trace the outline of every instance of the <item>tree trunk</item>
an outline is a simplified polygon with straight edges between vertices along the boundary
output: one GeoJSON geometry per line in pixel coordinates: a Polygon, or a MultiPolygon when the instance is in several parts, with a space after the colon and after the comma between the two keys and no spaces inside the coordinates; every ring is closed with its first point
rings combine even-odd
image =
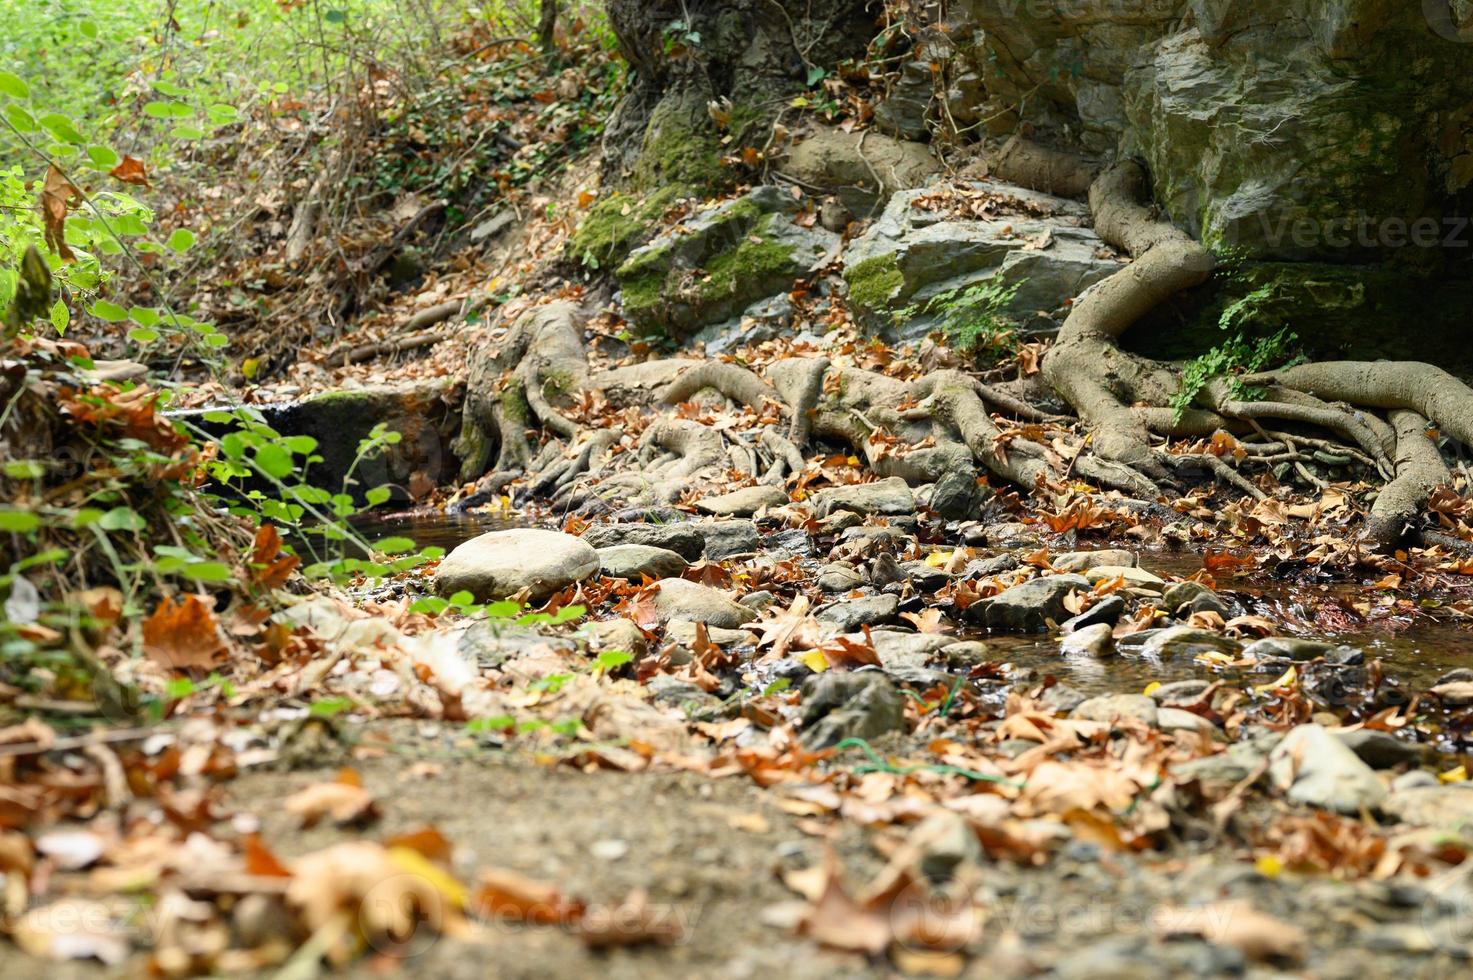
{"type": "Polygon", "coordinates": [[[556,49],[556,23],[559,12],[558,0],[541,0],[539,21],[537,34],[542,51],[545,55],[552,55],[556,49]]]}

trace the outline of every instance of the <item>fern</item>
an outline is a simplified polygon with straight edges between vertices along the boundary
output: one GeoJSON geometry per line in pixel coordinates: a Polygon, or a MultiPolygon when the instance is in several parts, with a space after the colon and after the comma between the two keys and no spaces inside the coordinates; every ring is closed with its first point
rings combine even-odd
{"type": "Polygon", "coordinates": [[[951,345],[960,351],[975,356],[985,352],[996,354],[1011,352],[1016,346],[1013,323],[1005,312],[1025,280],[1005,284],[994,277],[971,285],[959,287],[940,293],[923,303],[904,308],[896,313],[897,322],[923,315],[937,316],[939,330],[951,345]]]}
{"type": "Polygon", "coordinates": [[[1213,378],[1226,376],[1232,378],[1230,392],[1232,399],[1243,401],[1261,400],[1264,396],[1262,389],[1243,384],[1235,375],[1251,374],[1291,361],[1291,350],[1297,342],[1297,335],[1284,327],[1273,334],[1250,342],[1239,333],[1185,364],[1179,386],[1171,401],[1175,421],[1179,422],[1200,393],[1213,378]]]}

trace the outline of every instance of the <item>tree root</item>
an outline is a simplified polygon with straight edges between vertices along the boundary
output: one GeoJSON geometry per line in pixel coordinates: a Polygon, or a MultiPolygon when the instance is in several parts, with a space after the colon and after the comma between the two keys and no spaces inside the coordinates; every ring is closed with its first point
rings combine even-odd
{"type": "Polygon", "coordinates": [[[1365,535],[1383,549],[1389,549],[1401,544],[1433,490],[1449,482],[1450,473],[1434,441],[1428,436],[1429,422],[1420,413],[1404,409],[1394,409],[1388,415],[1396,437],[1395,478],[1382,488],[1371,507],[1365,535]]]}

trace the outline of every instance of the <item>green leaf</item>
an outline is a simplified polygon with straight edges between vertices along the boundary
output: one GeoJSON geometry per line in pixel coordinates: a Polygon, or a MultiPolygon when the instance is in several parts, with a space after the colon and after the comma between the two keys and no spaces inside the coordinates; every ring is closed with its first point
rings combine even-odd
{"type": "Polygon", "coordinates": [[[186,124],[173,127],[170,131],[170,136],[175,139],[184,140],[197,140],[202,139],[206,136],[206,132],[198,126],[190,124],[186,124]]]}
{"type": "Polygon", "coordinates": [[[186,97],[190,94],[188,89],[175,84],[169,81],[160,79],[156,81],[153,86],[155,90],[164,95],[174,98],[181,98],[186,97]]]}
{"type": "Polygon", "coordinates": [[[38,128],[37,122],[27,110],[16,104],[11,103],[5,106],[6,117],[12,126],[21,133],[34,133],[38,128]]]}
{"type": "Polygon", "coordinates": [[[58,299],[50,310],[50,319],[58,334],[64,334],[69,324],[70,318],[70,312],[64,301],[58,299]]]}
{"type": "Polygon", "coordinates": [[[37,479],[44,475],[45,469],[44,464],[37,460],[14,460],[4,462],[2,469],[6,476],[15,479],[37,479]]]}
{"type": "Polygon", "coordinates": [[[374,544],[374,550],[386,555],[400,554],[414,550],[416,544],[412,539],[400,536],[383,538],[374,544]]]}
{"type": "Polygon", "coordinates": [[[106,300],[98,300],[89,307],[88,313],[99,319],[109,322],[119,322],[128,319],[128,311],[119,305],[106,300]]]}
{"type": "Polygon", "coordinates": [[[128,317],[135,323],[146,328],[155,327],[160,321],[160,316],[156,309],[134,306],[128,310],[128,317]]]}
{"type": "Polygon", "coordinates": [[[146,521],[138,514],[130,508],[124,506],[120,506],[106,512],[97,522],[98,526],[107,531],[120,531],[124,530],[141,531],[146,528],[146,521]]]}
{"type": "Polygon", "coordinates": [[[299,455],[307,455],[313,452],[319,445],[317,440],[309,435],[288,436],[284,441],[286,448],[293,453],[299,455]]]}
{"type": "Polygon", "coordinates": [[[183,253],[195,244],[196,236],[192,231],[184,228],[179,228],[173,231],[165,243],[167,247],[177,253],[183,253]]]}
{"type": "Polygon", "coordinates": [[[91,20],[84,20],[78,26],[79,32],[85,37],[89,39],[94,39],[98,37],[98,29],[96,23],[91,20]]]}
{"type": "Polygon", "coordinates": [[[385,486],[379,486],[365,490],[365,497],[369,506],[376,507],[385,503],[391,498],[392,492],[390,488],[385,486]]]}
{"type": "Polygon", "coordinates": [[[16,508],[0,507],[0,532],[21,533],[27,533],[38,527],[40,523],[40,517],[33,512],[16,508]]]}
{"type": "Polygon", "coordinates": [[[5,71],[0,71],[0,93],[18,99],[28,99],[30,95],[30,90],[28,86],[18,75],[5,71]]]}
{"type": "Polygon", "coordinates": [[[827,76],[827,72],[823,67],[815,65],[808,68],[807,77],[807,85],[811,87],[816,84],[827,76]]]}
{"type": "Polygon", "coordinates": [[[187,564],[179,570],[179,574],[194,581],[213,583],[229,582],[233,577],[233,573],[230,567],[223,562],[213,561],[204,561],[187,564]]]}
{"type": "Polygon", "coordinates": [[[294,466],[291,454],[282,446],[274,443],[269,443],[259,447],[256,452],[255,459],[257,465],[265,474],[278,479],[283,479],[294,471],[294,466]]]}
{"type": "Polygon", "coordinates": [[[327,23],[340,24],[346,22],[347,16],[345,11],[338,9],[333,9],[325,12],[323,18],[327,23]]]}
{"type": "Polygon", "coordinates": [[[86,153],[95,167],[102,170],[110,170],[119,164],[121,158],[112,148],[101,145],[92,145],[87,148],[86,153]]]}
{"type": "Polygon", "coordinates": [[[160,333],[155,329],[144,327],[136,327],[128,331],[127,336],[132,342],[142,345],[146,345],[156,342],[160,337],[160,333]]]}
{"type": "Polygon", "coordinates": [[[143,108],[144,113],[155,118],[165,119],[172,118],[187,118],[193,115],[193,109],[186,104],[175,101],[159,101],[155,100],[145,104],[143,108]]]}
{"type": "Polygon", "coordinates": [[[50,113],[39,118],[38,123],[60,142],[68,144],[81,144],[86,141],[68,118],[56,113],[50,113]]]}

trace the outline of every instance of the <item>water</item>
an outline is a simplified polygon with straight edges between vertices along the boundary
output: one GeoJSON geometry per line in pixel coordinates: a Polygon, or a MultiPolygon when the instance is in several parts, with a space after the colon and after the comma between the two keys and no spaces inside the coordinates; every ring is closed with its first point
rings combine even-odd
{"type": "MultiPolygon", "coordinates": [[[[1456,621],[1427,615],[1398,616],[1368,624],[1363,622],[1332,630],[1316,619],[1327,608],[1333,611],[1357,602],[1375,602],[1386,594],[1354,583],[1294,584],[1257,573],[1250,577],[1218,579],[1219,591],[1242,602],[1252,614],[1261,615],[1275,623],[1282,634],[1331,641],[1363,649],[1367,661],[1382,660],[1388,676],[1397,679],[1408,690],[1423,690],[1448,671],[1460,667],[1473,667],[1473,635],[1456,621]]],[[[1123,655],[1104,659],[1059,657],[1057,640],[1044,636],[981,636],[996,653],[997,660],[1053,675],[1088,694],[1138,690],[1153,682],[1218,676],[1261,684],[1270,678],[1261,676],[1213,675],[1206,667],[1188,662],[1159,664],[1123,655]]],[[[422,547],[438,546],[448,550],[482,533],[537,523],[526,514],[462,515],[412,513],[378,517],[355,526],[369,540],[392,536],[408,536],[422,547]]],[[[1159,574],[1186,577],[1203,568],[1200,555],[1182,551],[1141,552],[1140,565],[1159,574]]]]}

